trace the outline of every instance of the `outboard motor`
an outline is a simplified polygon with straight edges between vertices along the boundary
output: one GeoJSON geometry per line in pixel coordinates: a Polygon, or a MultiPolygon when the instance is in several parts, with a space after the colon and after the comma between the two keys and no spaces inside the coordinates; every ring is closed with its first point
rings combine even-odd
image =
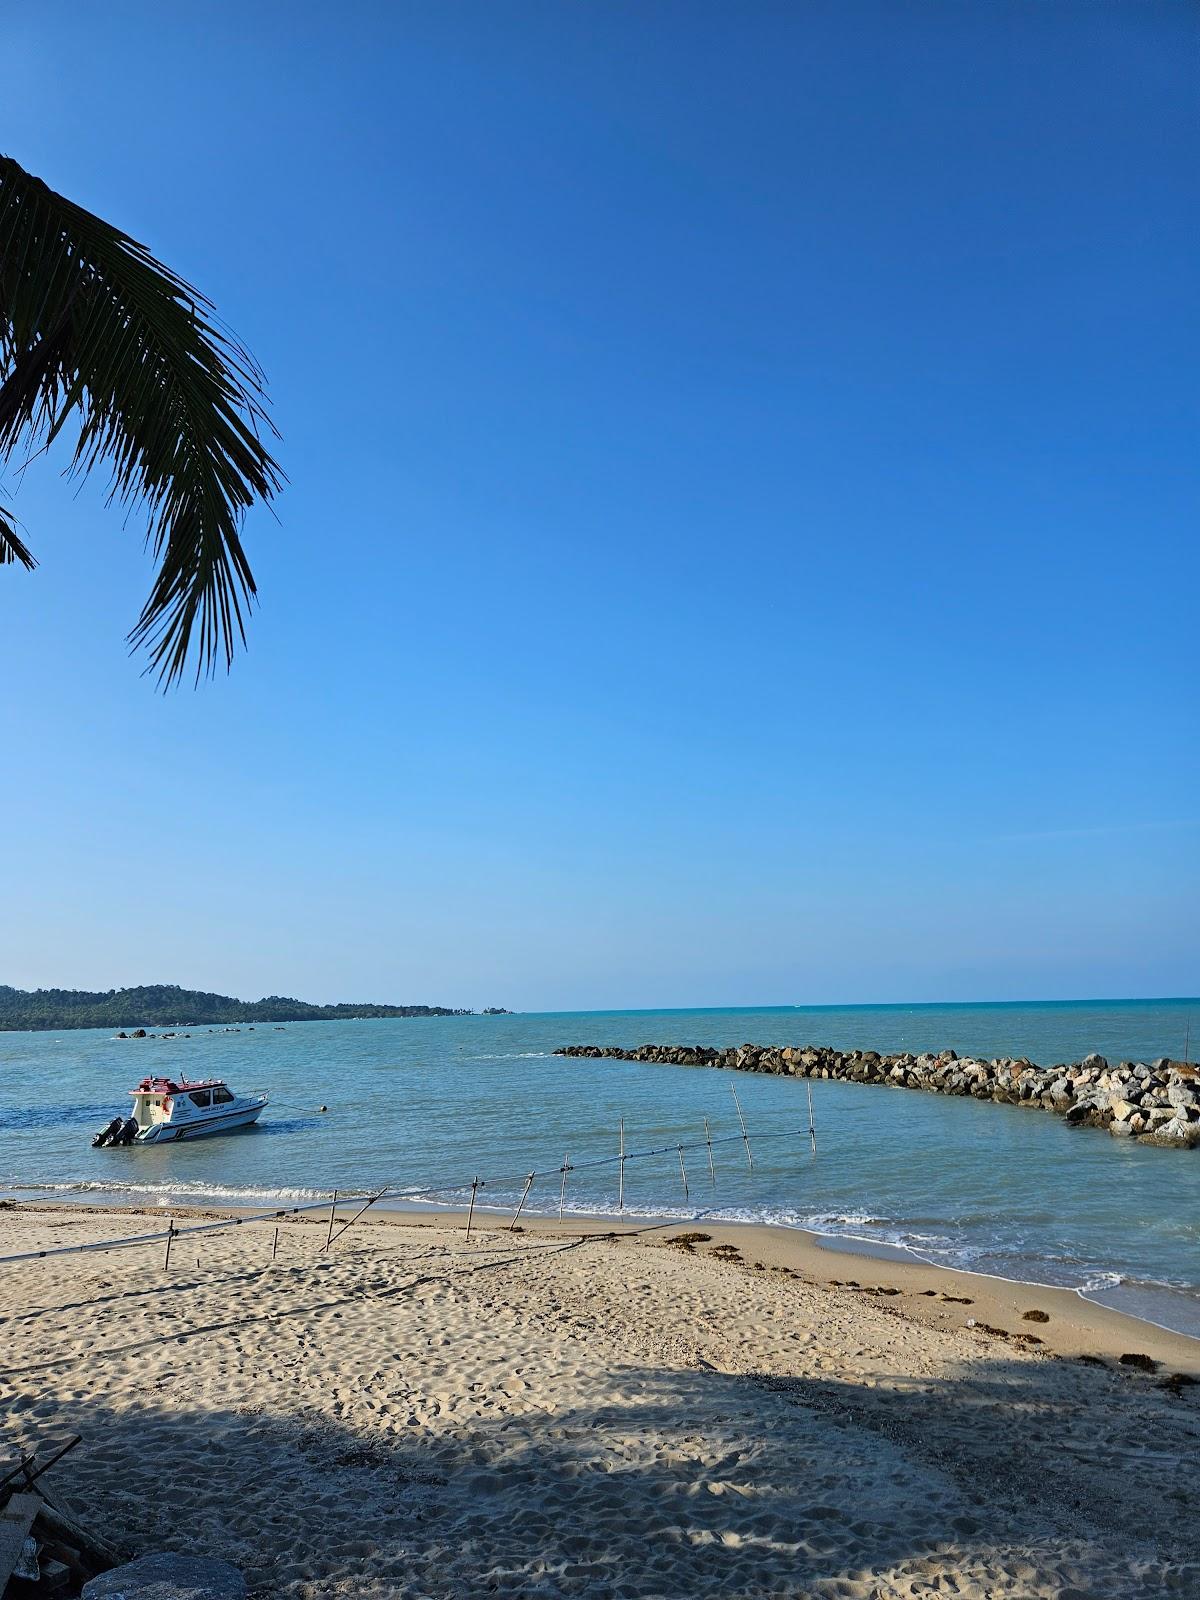
{"type": "Polygon", "coordinates": [[[123,1124],[113,1141],[115,1144],[128,1145],[132,1143],[138,1131],[138,1125],[135,1118],[131,1116],[123,1124]]]}
{"type": "Polygon", "coordinates": [[[92,1148],[101,1147],[113,1144],[123,1125],[123,1118],[119,1115],[113,1118],[108,1125],[94,1136],[92,1143],[92,1148]]]}

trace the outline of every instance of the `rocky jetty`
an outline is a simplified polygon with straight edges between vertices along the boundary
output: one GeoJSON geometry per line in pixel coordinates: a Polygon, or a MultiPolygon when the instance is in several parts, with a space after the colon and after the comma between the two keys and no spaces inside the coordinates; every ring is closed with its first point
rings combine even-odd
{"type": "Polygon", "coordinates": [[[570,1045],[555,1051],[557,1055],[717,1068],[917,1089],[1057,1112],[1073,1125],[1108,1129],[1110,1134],[1161,1147],[1200,1148],[1200,1067],[1164,1058],[1148,1063],[1122,1062],[1114,1066],[1097,1054],[1078,1062],[1042,1068],[1023,1058],[987,1060],[960,1057],[951,1049],[939,1053],[882,1055],[871,1051],[843,1052],[821,1046],[765,1046],[750,1044],[723,1049],[702,1046],[645,1044],[637,1047],[570,1045]]]}

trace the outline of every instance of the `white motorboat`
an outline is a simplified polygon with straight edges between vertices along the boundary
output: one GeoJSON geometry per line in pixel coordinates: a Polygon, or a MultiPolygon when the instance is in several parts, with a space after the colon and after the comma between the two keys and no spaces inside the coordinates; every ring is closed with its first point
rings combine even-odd
{"type": "Polygon", "coordinates": [[[117,1117],[91,1141],[94,1147],[155,1144],[214,1135],[234,1131],[254,1123],[268,1103],[267,1093],[239,1096],[221,1079],[194,1081],[147,1077],[130,1093],[134,1103],[129,1118],[117,1117]]]}

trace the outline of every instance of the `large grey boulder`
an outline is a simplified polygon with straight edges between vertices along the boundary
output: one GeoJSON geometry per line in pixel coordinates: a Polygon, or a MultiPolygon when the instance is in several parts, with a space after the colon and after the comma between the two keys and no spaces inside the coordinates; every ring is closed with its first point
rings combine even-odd
{"type": "Polygon", "coordinates": [[[1189,1149],[1200,1145],[1200,1121],[1194,1122],[1186,1120],[1181,1113],[1146,1134],[1143,1141],[1148,1144],[1189,1149]]]}
{"type": "Polygon", "coordinates": [[[1148,1127],[1153,1131],[1174,1119],[1176,1112],[1169,1106],[1159,1106],[1150,1110],[1147,1114],[1148,1127]]]}
{"type": "Polygon", "coordinates": [[[102,1574],[84,1585],[80,1600],[246,1600],[247,1585],[240,1571],[228,1563],[217,1559],[162,1552],[147,1555],[102,1574]]]}

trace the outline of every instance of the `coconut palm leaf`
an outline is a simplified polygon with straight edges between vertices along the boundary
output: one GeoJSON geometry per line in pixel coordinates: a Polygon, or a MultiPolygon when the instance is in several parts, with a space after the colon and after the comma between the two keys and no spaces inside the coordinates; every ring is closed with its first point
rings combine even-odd
{"type": "MultiPolygon", "coordinates": [[[[128,638],[149,651],[149,667],[166,686],[182,678],[194,646],[197,676],[231,662],[257,589],[239,535],[245,512],[256,500],[270,501],[285,479],[260,438],[274,430],[266,413],[265,378],[249,353],[215,318],[212,304],[129,236],[62,197],[6,156],[0,159],[0,464],[23,446],[31,453],[48,448],[66,429],[75,433],[70,470],[88,472],[104,464],[110,472],[109,500],[148,509],[148,540],[158,564],[152,590],[128,638]]],[[[0,506],[0,562],[32,566],[34,559],[0,506]]]]}
{"type": "Polygon", "coordinates": [[[0,505],[0,565],[9,564],[20,564],[31,570],[37,564],[35,559],[19,537],[10,517],[0,505]]]}

